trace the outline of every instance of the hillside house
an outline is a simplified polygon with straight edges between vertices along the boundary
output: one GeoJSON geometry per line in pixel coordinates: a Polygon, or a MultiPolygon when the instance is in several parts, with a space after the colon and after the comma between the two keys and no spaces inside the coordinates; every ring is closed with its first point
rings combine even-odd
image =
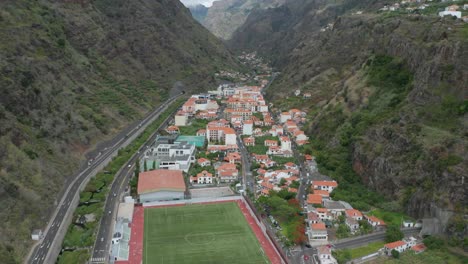
{"type": "Polygon", "coordinates": [[[391,256],[391,251],[394,250],[399,251],[397,252],[401,253],[405,251],[409,248],[406,242],[399,240],[401,241],[397,241],[390,243],[388,243],[384,245],[384,252],[389,256],[391,256]]]}
{"type": "Polygon", "coordinates": [[[205,158],[200,158],[197,160],[197,164],[203,167],[208,166],[212,165],[211,164],[211,161],[205,158]]]}
{"type": "Polygon", "coordinates": [[[201,184],[211,184],[214,182],[213,179],[213,175],[205,170],[199,173],[195,176],[190,177],[190,183],[201,184]]]}
{"type": "Polygon", "coordinates": [[[255,137],[245,137],[247,138],[243,138],[243,142],[245,146],[255,146],[255,137]]]}

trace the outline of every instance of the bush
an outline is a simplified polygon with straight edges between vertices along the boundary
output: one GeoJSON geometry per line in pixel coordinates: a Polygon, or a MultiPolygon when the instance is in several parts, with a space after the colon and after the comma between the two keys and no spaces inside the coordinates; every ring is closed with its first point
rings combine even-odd
{"type": "Polygon", "coordinates": [[[436,249],[442,249],[445,247],[445,243],[444,240],[435,236],[429,236],[425,238],[424,238],[423,242],[427,247],[428,248],[432,250],[436,249]]]}
{"type": "Polygon", "coordinates": [[[398,259],[400,255],[400,254],[397,250],[393,249],[391,252],[391,254],[394,258],[398,259]]]}
{"type": "Polygon", "coordinates": [[[385,241],[388,243],[397,241],[402,239],[404,236],[403,232],[400,230],[398,226],[394,225],[389,225],[385,233],[385,241]]]}

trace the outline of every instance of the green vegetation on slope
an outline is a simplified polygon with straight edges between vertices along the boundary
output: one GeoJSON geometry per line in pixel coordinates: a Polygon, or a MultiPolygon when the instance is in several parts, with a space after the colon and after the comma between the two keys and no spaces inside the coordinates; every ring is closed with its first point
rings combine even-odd
{"type": "MultiPolygon", "coordinates": [[[[120,169],[143,144],[151,135],[164,121],[167,118],[175,112],[186,99],[182,98],[176,101],[172,104],[150,125],[146,128],[144,132],[133,141],[130,145],[123,149],[119,150],[119,153],[105,168],[89,181],[83,192],[80,193],[80,202],[73,215],[73,222],[88,214],[95,215],[96,221],[79,225],[72,223],[69,228],[63,243],[63,248],[68,249],[74,249],[79,248],[92,247],[96,239],[95,235],[100,222],[99,220],[103,213],[103,209],[108,192],[115,175],[120,169]]],[[[58,259],[59,263],[81,263],[80,259],[86,259],[83,255],[88,255],[88,251],[65,251],[58,259]],[[71,258],[69,255],[75,256],[74,261],[68,262],[71,258]]]]}
{"type": "Polygon", "coordinates": [[[401,101],[411,88],[411,74],[404,68],[403,63],[386,56],[376,56],[367,62],[368,84],[373,86],[375,90],[369,99],[369,103],[366,107],[354,112],[351,117],[347,117],[340,106],[336,106],[333,110],[322,116],[318,122],[320,126],[320,134],[312,140],[312,145],[317,151],[317,161],[320,169],[323,173],[332,177],[339,182],[339,187],[332,193],[332,197],[337,200],[344,200],[350,202],[356,209],[368,211],[373,206],[384,206],[385,200],[382,195],[367,189],[362,183],[361,177],[354,171],[351,157],[353,145],[356,141],[362,140],[365,132],[370,126],[380,123],[394,115],[400,106],[401,101]],[[327,143],[329,137],[336,133],[340,144],[331,146],[327,143]]]}
{"type": "Polygon", "coordinates": [[[98,142],[109,139],[129,123],[140,118],[148,111],[158,106],[169,96],[184,90],[188,92],[206,89],[215,82],[214,73],[220,69],[237,68],[236,62],[220,41],[192,19],[190,14],[179,1],[166,0],[156,1],[143,0],[137,1],[109,0],[82,1],[47,1],[8,0],[0,2],[0,135],[0,220],[0,259],[15,263],[21,262],[32,244],[30,234],[33,229],[44,228],[56,200],[80,164],[96,155],[90,152],[98,142]]]}

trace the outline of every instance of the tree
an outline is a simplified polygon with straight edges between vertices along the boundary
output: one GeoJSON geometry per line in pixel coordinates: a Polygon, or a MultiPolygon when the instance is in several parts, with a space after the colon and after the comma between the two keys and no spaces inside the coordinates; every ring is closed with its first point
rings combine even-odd
{"type": "Polygon", "coordinates": [[[394,249],[391,251],[391,255],[395,258],[398,259],[400,255],[399,251],[398,251],[394,249]]]}
{"type": "Polygon", "coordinates": [[[139,158],[136,159],[135,172],[135,177],[138,177],[140,172],[140,162],[139,158]]]}
{"type": "Polygon", "coordinates": [[[444,247],[444,240],[435,236],[429,236],[425,238],[424,239],[423,241],[427,248],[432,249],[440,249],[444,247]]]}
{"type": "Polygon", "coordinates": [[[286,183],[287,182],[285,178],[281,178],[280,183],[279,181],[279,186],[284,186],[286,183]]]}
{"type": "Polygon", "coordinates": [[[397,225],[389,225],[387,228],[385,235],[385,241],[388,243],[396,241],[401,240],[404,236],[403,232],[401,231],[397,225]]]}

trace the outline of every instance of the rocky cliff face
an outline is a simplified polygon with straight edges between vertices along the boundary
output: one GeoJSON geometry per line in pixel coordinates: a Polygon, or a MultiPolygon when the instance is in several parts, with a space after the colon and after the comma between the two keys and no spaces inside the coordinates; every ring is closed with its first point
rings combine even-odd
{"type": "Polygon", "coordinates": [[[213,2],[213,5],[209,8],[207,13],[203,20],[201,20],[202,24],[214,34],[222,39],[226,40],[231,38],[233,32],[243,24],[250,13],[255,10],[261,10],[281,6],[286,0],[220,0],[213,2]]]}
{"type": "Polygon", "coordinates": [[[323,1],[303,1],[304,9],[299,9],[291,2],[279,8],[266,11],[250,17],[234,36],[230,44],[235,48],[255,50],[270,58],[282,74],[270,91],[270,96],[276,100],[276,107],[286,109],[295,103],[312,112],[308,130],[323,171],[342,181],[351,184],[358,181],[397,203],[393,205],[416,218],[439,217],[445,232],[458,235],[457,239],[461,239],[466,233],[466,223],[461,216],[467,213],[468,189],[465,177],[467,168],[467,114],[466,85],[468,81],[468,44],[467,25],[459,20],[443,19],[430,15],[376,13],[380,1],[346,1],[346,5],[331,5],[323,1]],[[291,97],[295,89],[312,93],[312,98],[308,100],[291,97]],[[441,217],[441,211],[448,212],[452,217],[441,217]]]}
{"type": "Polygon", "coordinates": [[[217,39],[198,23],[193,20],[189,11],[177,1],[166,0],[111,1],[107,0],[85,1],[1,1],[0,6],[0,104],[0,221],[0,263],[20,263],[30,244],[30,232],[35,228],[43,228],[56,199],[68,177],[77,169],[79,162],[85,160],[85,154],[96,142],[110,137],[131,121],[138,118],[167,98],[176,82],[183,82],[187,91],[202,90],[214,82],[213,73],[219,68],[236,67],[231,55],[217,39]]]}

